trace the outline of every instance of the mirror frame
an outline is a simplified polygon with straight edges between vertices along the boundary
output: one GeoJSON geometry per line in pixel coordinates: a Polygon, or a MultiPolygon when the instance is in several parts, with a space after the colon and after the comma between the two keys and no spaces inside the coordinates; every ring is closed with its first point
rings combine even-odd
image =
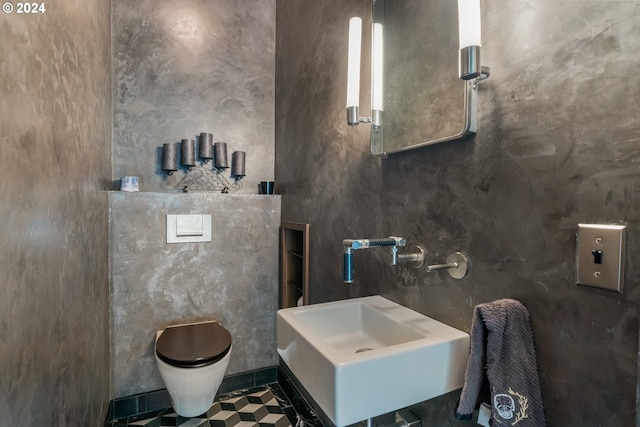
{"type": "Polygon", "coordinates": [[[464,93],[464,120],[462,129],[456,134],[435,139],[416,143],[398,148],[385,150],[384,147],[383,131],[384,127],[383,114],[380,115],[380,122],[382,125],[377,126],[371,125],[370,141],[371,149],[371,153],[376,156],[386,157],[390,154],[401,152],[434,144],[460,139],[468,135],[475,134],[477,130],[477,91],[478,93],[477,83],[470,81],[468,82],[462,82],[465,84],[464,93]]]}
{"type": "MultiPolygon", "coordinates": [[[[434,139],[403,144],[402,146],[385,149],[384,138],[384,111],[376,111],[376,118],[371,125],[370,142],[371,153],[376,156],[386,157],[387,155],[448,141],[460,139],[468,135],[476,133],[477,128],[478,86],[477,82],[472,80],[468,81],[460,80],[460,84],[464,86],[462,98],[463,106],[463,119],[461,125],[460,130],[454,134],[441,137],[434,139]]],[[[376,3],[380,2],[385,0],[373,0],[372,4],[373,12],[373,23],[382,22],[384,25],[384,12],[376,9],[376,3]]],[[[454,30],[457,36],[458,31],[456,19],[454,30]]],[[[371,79],[374,80],[374,71],[372,68],[372,74],[371,79]]]]}

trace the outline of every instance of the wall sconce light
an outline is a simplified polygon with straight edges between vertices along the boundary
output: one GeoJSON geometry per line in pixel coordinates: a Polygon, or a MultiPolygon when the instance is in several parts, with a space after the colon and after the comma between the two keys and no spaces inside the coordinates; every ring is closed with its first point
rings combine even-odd
{"type": "Polygon", "coordinates": [[[359,17],[352,17],[349,22],[348,66],[347,87],[347,121],[348,125],[353,126],[357,125],[361,122],[370,122],[370,118],[360,118],[359,113],[360,72],[361,52],[362,24],[362,19],[359,17]]]}
{"type": "Polygon", "coordinates": [[[348,125],[353,126],[363,123],[372,123],[374,128],[382,126],[383,96],[383,77],[382,73],[383,67],[383,45],[382,24],[378,23],[374,23],[372,29],[372,53],[371,57],[372,61],[371,80],[371,103],[372,117],[359,117],[359,108],[360,71],[361,51],[362,29],[362,20],[358,17],[352,17],[349,22],[348,74],[347,89],[347,121],[348,125]]]}
{"type": "Polygon", "coordinates": [[[476,83],[489,77],[491,69],[487,66],[482,66],[481,59],[481,25],[480,0],[458,0],[459,36],[459,42],[460,46],[459,55],[459,78],[462,80],[474,80],[476,83]]]}
{"type": "Polygon", "coordinates": [[[371,92],[372,124],[375,130],[382,126],[383,98],[383,25],[374,21],[372,28],[372,57],[371,83],[372,81],[371,92]]]}

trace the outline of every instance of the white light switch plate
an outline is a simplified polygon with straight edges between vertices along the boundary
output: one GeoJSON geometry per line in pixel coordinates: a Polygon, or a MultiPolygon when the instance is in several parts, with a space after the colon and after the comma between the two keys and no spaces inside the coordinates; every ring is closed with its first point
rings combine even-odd
{"type": "Polygon", "coordinates": [[[616,291],[622,293],[623,288],[624,268],[625,236],[626,227],[621,225],[578,224],[577,249],[577,283],[616,291]]]}

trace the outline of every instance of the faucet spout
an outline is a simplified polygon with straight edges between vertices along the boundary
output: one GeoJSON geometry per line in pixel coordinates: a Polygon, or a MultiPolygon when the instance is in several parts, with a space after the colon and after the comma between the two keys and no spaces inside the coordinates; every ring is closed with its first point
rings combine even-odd
{"type": "Polygon", "coordinates": [[[363,249],[371,247],[384,246],[406,246],[406,240],[401,237],[397,237],[391,236],[387,238],[359,239],[344,239],[342,243],[345,248],[355,249],[363,249]]]}
{"type": "Polygon", "coordinates": [[[343,255],[343,282],[347,284],[353,283],[353,277],[354,273],[353,266],[353,253],[351,248],[345,247],[343,255]]]}
{"type": "Polygon", "coordinates": [[[344,251],[343,252],[343,282],[348,284],[353,282],[354,273],[353,264],[353,252],[354,250],[378,247],[391,246],[393,253],[393,262],[396,263],[397,246],[406,246],[406,240],[401,237],[391,236],[387,238],[359,239],[344,239],[342,243],[344,251]]]}

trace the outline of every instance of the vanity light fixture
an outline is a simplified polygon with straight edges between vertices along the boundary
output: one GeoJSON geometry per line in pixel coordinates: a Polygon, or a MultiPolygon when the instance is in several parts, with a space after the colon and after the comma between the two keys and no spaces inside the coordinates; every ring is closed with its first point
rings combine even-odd
{"type": "Polygon", "coordinates": [[[348,66],[347,95],[347,119],[348,125],[353,126],[357,125],[360,121],[359,112],[360,72],[361,52],[362,24],[362,19],[359,17],[352,17],[349,22],[348,66]]]}
{"type": "Polygon", "coordinates": [[[383,96],[383,78],[382,74],[383,64],[383,54],[382,45],[383,41],[382,28],[382,24],[378,23],[374,23],[372,28],[371,83],[371,101],[372,117],[359,117],[360,68],[361,56],[362,24],[362,19],[358,17],[352,17],[349,22],[348,72],[347,91],[347,121],[348,125],[353,126],[363,123],[372,123],[374,128],[382,126],[383,96]]]}
{"type": "Polygon", "coordinates": [[[383,26],[381,23],[373,22],[372,31],[371,82],[372,82],[371,91],[372,126],[376,129],[382,126],[383,96],[383,26]]]}
{"type": "Polygon", "coordinates": [[[479,82],[489,77],[490,73],[490,68],[486,66],[482,66],[481,59],[481,23],[480,0],[458,0],[459,36],[459,78],[462,80],[474,80],[474,82],[479,82]]]}

